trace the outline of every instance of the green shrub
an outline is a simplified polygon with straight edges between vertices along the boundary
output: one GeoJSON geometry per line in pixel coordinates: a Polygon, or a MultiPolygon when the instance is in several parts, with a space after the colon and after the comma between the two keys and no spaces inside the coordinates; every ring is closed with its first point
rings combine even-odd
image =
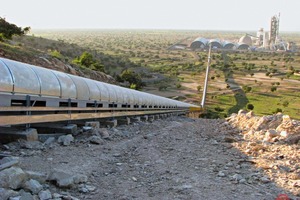
{"type": "Polygon", "coordinates": [[[218,112],[223,112],[224,110],[224,109],[218,106],[213,109],[218,112]]]}
{"type": "Polygon", "coordinates": [[[200,85],[197,86],[197,91],[200,92],[202,88],[202,86],[200,85]]]}
{"type": "Polygon", "coordinates": [[[276,108],[276,110],[272,112],[275,114],[280,112],[281,113],[282,113],[282,109],[280,108],[276,108]]]}
{"type": "Polygon", "coordinates": [[[63,56],[59,51],[55,50],[54,51],[50,51],[50,55],[53,57],[61,60],[63,57],[63,56]]]}
{"type": "Polygon", "coordinates": [[[270,90],[272,91],[270,92],[274,92],[278,89],[277,88],[276,86],[272,86],[270,90]]]}
{"type": "Polygon", "coordinates": [[[249,110],[253,110],[254,109],[254,105],[249,103],[248,105],[247,103],[247,109],[249,110]]]}
{"type": "Polygon", "coordinates": [[[252,87],[245,85],[243,86],[242,87],[243,91],[246,93],[251,91],[252,89],[252,87]]]}
{"type": "Polygon", "coordinates": [[[288,101],[285,101],[281,104],[285,107],[288,107],[289,103],[288,101]]]}
{"type": "Polygon", "coordinates": [[[164,84],[160,84],[158,88],[160,92],[161,91],[166,90],[167,89],[167,85],[164,84]]]}
{"type": "Polygon", "coordinates": [[[0,33],[0,41],[3,42],[4,42],[5,38],[3,34],[4,33],[0,33]]]}

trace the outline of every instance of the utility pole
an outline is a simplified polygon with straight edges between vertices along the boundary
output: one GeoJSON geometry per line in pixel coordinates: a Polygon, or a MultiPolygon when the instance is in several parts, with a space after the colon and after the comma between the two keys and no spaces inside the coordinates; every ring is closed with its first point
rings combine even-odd
{"type": "Polygon", "coordinates": [[[212,46],[210,43],[209,47],[208,60],[206,71],[206,73],[204,85],[203,95],[202,97],[201,108],[204,109],[206,97],[207,90],[208,84],[209,73],[211,60],[211,52],[212,46]]]}

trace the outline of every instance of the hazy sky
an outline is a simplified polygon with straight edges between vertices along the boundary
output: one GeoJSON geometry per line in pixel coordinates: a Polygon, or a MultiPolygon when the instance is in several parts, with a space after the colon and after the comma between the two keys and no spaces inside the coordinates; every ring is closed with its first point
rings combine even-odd
{"type": "Polygon", "coordinates": [[[33,29],[45,29],[87,28],[142,29],[182,29],[205,30],[256,30],[262,27],[269,30],[269,22],[271,17],[276,14],[281,13],[280,30],[285,31],[300,31],[300,0],[79,0],[0,0],[0,17],[5,17],[8,21],[23,27],[29,26],[33,29]]]}

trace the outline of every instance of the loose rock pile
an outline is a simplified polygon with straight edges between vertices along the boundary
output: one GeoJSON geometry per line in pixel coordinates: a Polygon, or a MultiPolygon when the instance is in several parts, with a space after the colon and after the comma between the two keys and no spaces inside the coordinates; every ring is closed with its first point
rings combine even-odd
{"type": "MultiPolygon", "coordinates": [[[[227,122],[223,123],[223,127],[231,126],[238,130],[240,134],[238,134],[244,138],[238,142],[232,143],[236,148],[248,155],[258,168],[263,169],[271,181],[275,182],[283,188],[287,188],[296,195],[300,195],[300,122],[296,120],[292,120],[288,115],[284,115],[280,113],[274,115],[258,117],[254,115],[253,111],[247,112],[240,110],[238,114],[234,114],[227,118],[227,122]]],[[[234,136],[238,138],[238,135],[234,136]]]]}
{"type": "MultiPolygon", "coordinates": [[[[73,174],[63,171],[54,168],[49,174],[23,170],[20,166],[20,158],[8,155],[0,160],[0,200],[46,200],[50,199],[61,200],[76,200],[78,199],[66,193],[60,194],[56,192],[50,192],[56,187],[62,189],[74,189],[82,193],[87,193],[95,191],[96,187],[90,184],[86,175],[80,174],[73,174]]],[[[17,142],[3,146],[8,150],[13,151],[21,156],[38,156],[50,149],[55,148],[55,145],[68,146],[75,142],[88,143],[97,145],[104,144],[104,139],[109,139],[109,133],[104,129],[92,128],[87,131],[80,137],[80,135],[76,142],[75,139],[71,134],[67,135],[63,135],[57,138],[49,137],[44,143],[37,141],[30,141],[20,140],[17,142]],[[103,137],[99,136],[103,134],[103,137]]],[[[84,130],[80,130],[82,134],[84,130]]]]}
{"type": "Polygon", "coordinates": [[[234,114],[227,119],[228,123],[234,127],[243,131],[244,137],[245,138],[249,137],[254,136],[266,142],[277,142],[279,141],[286,142],[289,144],[298,144],[300,140],[300,121],[292,120],[288,115],[284,115],[280,113],[273,115],[269,116],[265,116],[259,117],[254,115],[252,111],[248,112],[248,113],[242,110],[238,114],[234,114]]]}
{"type": "Polygon", "coordinates": [[[22,170],[19,166],[19,158],[15,157],[6,157],[0,160],[2,170],[0,172],[0,199],[3,200],[44,200],[52,199],[59,200],[65,199],[72,200],[76,200],[78,199],[69,195],[54,193],[50,192],[49,188],[51,183],[55,184],[58,188],[73,188],[78,187],[79,191],[85,192],[94,191],[95,187],[86,184],[88,180],[88,176],[77,174],[73,175],[54,169],[48,176],[45,174],[29,171],[22,170]]]}

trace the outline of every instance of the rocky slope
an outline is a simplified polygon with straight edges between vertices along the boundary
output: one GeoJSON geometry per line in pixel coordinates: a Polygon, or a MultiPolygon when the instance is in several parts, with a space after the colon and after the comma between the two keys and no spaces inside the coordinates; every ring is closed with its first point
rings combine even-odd
{"type": "Polygon", "coordinates": [[[296,195],[300,196],[300,121],[292,120],[289,116],[279,113],[275,115],[259,117],[255,116],[252,112],[247,112],[241,111],[237,114],[235,114],[228,118],[228,124],[240,130],[243,138],[239,143],[235,143],[233,146],[250,157],[252,157],[252,161],[256,167],[263,169],[273,182],[279,186],[293,192],[296,195]]]}

